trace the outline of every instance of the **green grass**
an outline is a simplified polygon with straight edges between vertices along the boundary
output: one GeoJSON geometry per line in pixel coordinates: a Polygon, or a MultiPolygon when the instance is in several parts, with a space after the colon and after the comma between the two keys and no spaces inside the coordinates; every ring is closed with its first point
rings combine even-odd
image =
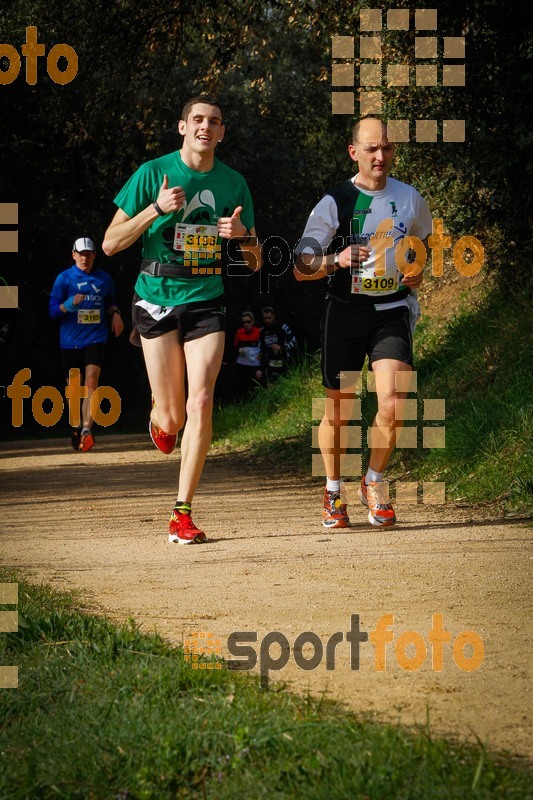
{"type": "MultiPolygon", "coordinates": [[[[333,703],[289,694],[280,685],[264,691],[252,676],[226,670],[193,670],[184,660],[181,649],[172,648],[156,636],[142,635],[131,622],[120,627],[80,611],[80,597],[21,582],[19,586],[19,632],[0,636],[0,663],[19,666],[19,688],[0,690],[0,796],[5,800],[62,798],[77,799],[151,800],[162,798],[244,798],[367,799],[437,800],[533,797],[530,766],[504,754],[497,756],[478,746],[450,742],[433,736],[428,728],[415,732],[348,714],[333,703]]],[[[15,575],[3,573],[1,581],[17,580],[15,575]]]]}
{"type": "Polygon", "coordinates": [[[290,369],[287,375],[281,378],[269,389],[257,387],[245,401],[215,409],[213,423],[213,445],[233,450],[252,450],[259,458],[274,459],[279,463],[310,470],[311,454],[312,399],[325,396],[320,384],[318,356],[308,356],[290,369]]]}
{"type": "MultiPolygon", "coordinates": [[[[397,459],[421,480],[445,480],[449,497],[480,503],[492,502],[509,511],[530,512],[533,492],[533,428],[532,379],[533,369],[529,301],[525,294],[506,298],[495,292],[487,291],[473,308],[465,308],[441,335],[423,327],[419,335],[417,367],[420,397],[446,399],[446,445],[444,449],[418,450],[397,459]]],[[[443,423],[432,422],[428,425],[439,425],[443,423]]]]}
{"type": "MultiPolygon", "coordinates": [[[[448,499],[490,504],[502,511],[524,513],[530,510],[533,490],[532,381],[533,370],[528,297],[514,295],[512,300],[488,289],[475,305],[465,303],[457,317],[444,328],[431,320],[418,326],[415,341],[415,364],[418,375],[418,448],[397,450],[389,463],[388,477],[411,481],[445,481],[448,499]],[[422,429],[425,425],[446,427],[446,447],[441,449],[422,449],[422,429]],[[423,423],[423,399],[445,399],[446,421],[423,423]]],[[[316,357],[306,360],[270,390],[256,390],[248,401],[216,410],[214,420],[214,444],[234,448],[249,449],[257,458],[270,460],[310,474],[312,447],[312,399],[323,397],[318,361],[316,357]]],[[[363,392],[363,434],[372,420],[375,412],[375,394],[363,392]]],[[[366,464],[366,443],[363,435],[363,464],[366,464]]]]}

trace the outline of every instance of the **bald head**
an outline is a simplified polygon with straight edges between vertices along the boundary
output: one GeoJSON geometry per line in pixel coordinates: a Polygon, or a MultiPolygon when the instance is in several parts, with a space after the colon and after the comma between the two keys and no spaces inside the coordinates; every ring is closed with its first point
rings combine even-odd
{"type": "Polygon", "coordinates": [[[352,142],[354,145],[358,143],[369,143],[384,144],[388,143],[387,132],[387,125],[378,118],[370,117],[366,117],[356,123],[353,129],[352,136],[352,142]]]}
{"type": "Polygon", "coordinates": [[[394,143],[388,140],[386,124],[377,118],[368,117],[359,121],[354,128],[352,144],[348,145],[348,151],[352,160],[358,163],[359,172],[356,177],[356,184],[370,190],[379,190],[385,187],[387,176],[392,166],[395,148],[394,143]]]}

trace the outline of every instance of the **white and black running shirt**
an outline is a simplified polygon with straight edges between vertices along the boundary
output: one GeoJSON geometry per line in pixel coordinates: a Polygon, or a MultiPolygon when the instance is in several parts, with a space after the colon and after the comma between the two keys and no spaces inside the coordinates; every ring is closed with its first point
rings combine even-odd
{"type": "Polygon", "coordinates": [[[406,235],[417,237],[422,241],[432,232],[432,218],[428,205],[415,188],[388,176],[385,188],[377,191],[363,190],[355,185],[356,176],[331,189],[319,202],[310,214],[302,238],[296,248],[295,253],[322,255],[340,252],[350,244],[362,244],[371,247],[370,237],[376,234],[378,224],[389,217],[393,221],[388,234],[393,237],[394,246],[385,250],[386,275],[376,276],[375,248],[372,248],[369,259],[358,267],[350,269],[339,269],[328,278],[328,293],[341,299],[352,301],[362,296],[370,297],[373,302],[392,302],[403,299],[409,291],[400,282],[403,274],[396,268],[395,247],[406,235]]]}

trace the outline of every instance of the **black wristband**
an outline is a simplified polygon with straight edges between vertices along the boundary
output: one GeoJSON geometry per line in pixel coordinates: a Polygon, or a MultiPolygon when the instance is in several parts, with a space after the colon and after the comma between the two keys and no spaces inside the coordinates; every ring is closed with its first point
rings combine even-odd
{"type": "Polygon", "coordinates": [[[121,316],[122,316],[121,311],[118,309],[114,309],[112,313],[112,315],[116,313],[117,313],[121,316]]]}
{"type": "Polygon", "coordinates": [[[166,214],[167,213],[163,211],[157,202],[158,201],[154,201],[153,204],[153,206],[157,212],[159,216],[165,216],[166,214]]]}

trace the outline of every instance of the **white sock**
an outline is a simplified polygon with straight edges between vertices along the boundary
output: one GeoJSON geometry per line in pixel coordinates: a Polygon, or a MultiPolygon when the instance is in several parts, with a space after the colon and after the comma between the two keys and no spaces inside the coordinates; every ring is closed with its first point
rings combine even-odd
{"type": "Polygon", "coordinates": [[[328,492],[340,492],[340,479],[338,480],[334,480],[327,478],[327,484],[326,488],[328,492]]]}
{"type": "Polygon", "coordinates": [[[86,435],[86,434],[90,433],[90,429],[85,427],[84,427],[81,432],[82,435],[86,435]]]}
{"type": "Polygon", "coordinates": [[[368,485],[369,482],[383,482],[383,473],[375,471],[369,468],[365,477],[365,481],[368,485]]]}

